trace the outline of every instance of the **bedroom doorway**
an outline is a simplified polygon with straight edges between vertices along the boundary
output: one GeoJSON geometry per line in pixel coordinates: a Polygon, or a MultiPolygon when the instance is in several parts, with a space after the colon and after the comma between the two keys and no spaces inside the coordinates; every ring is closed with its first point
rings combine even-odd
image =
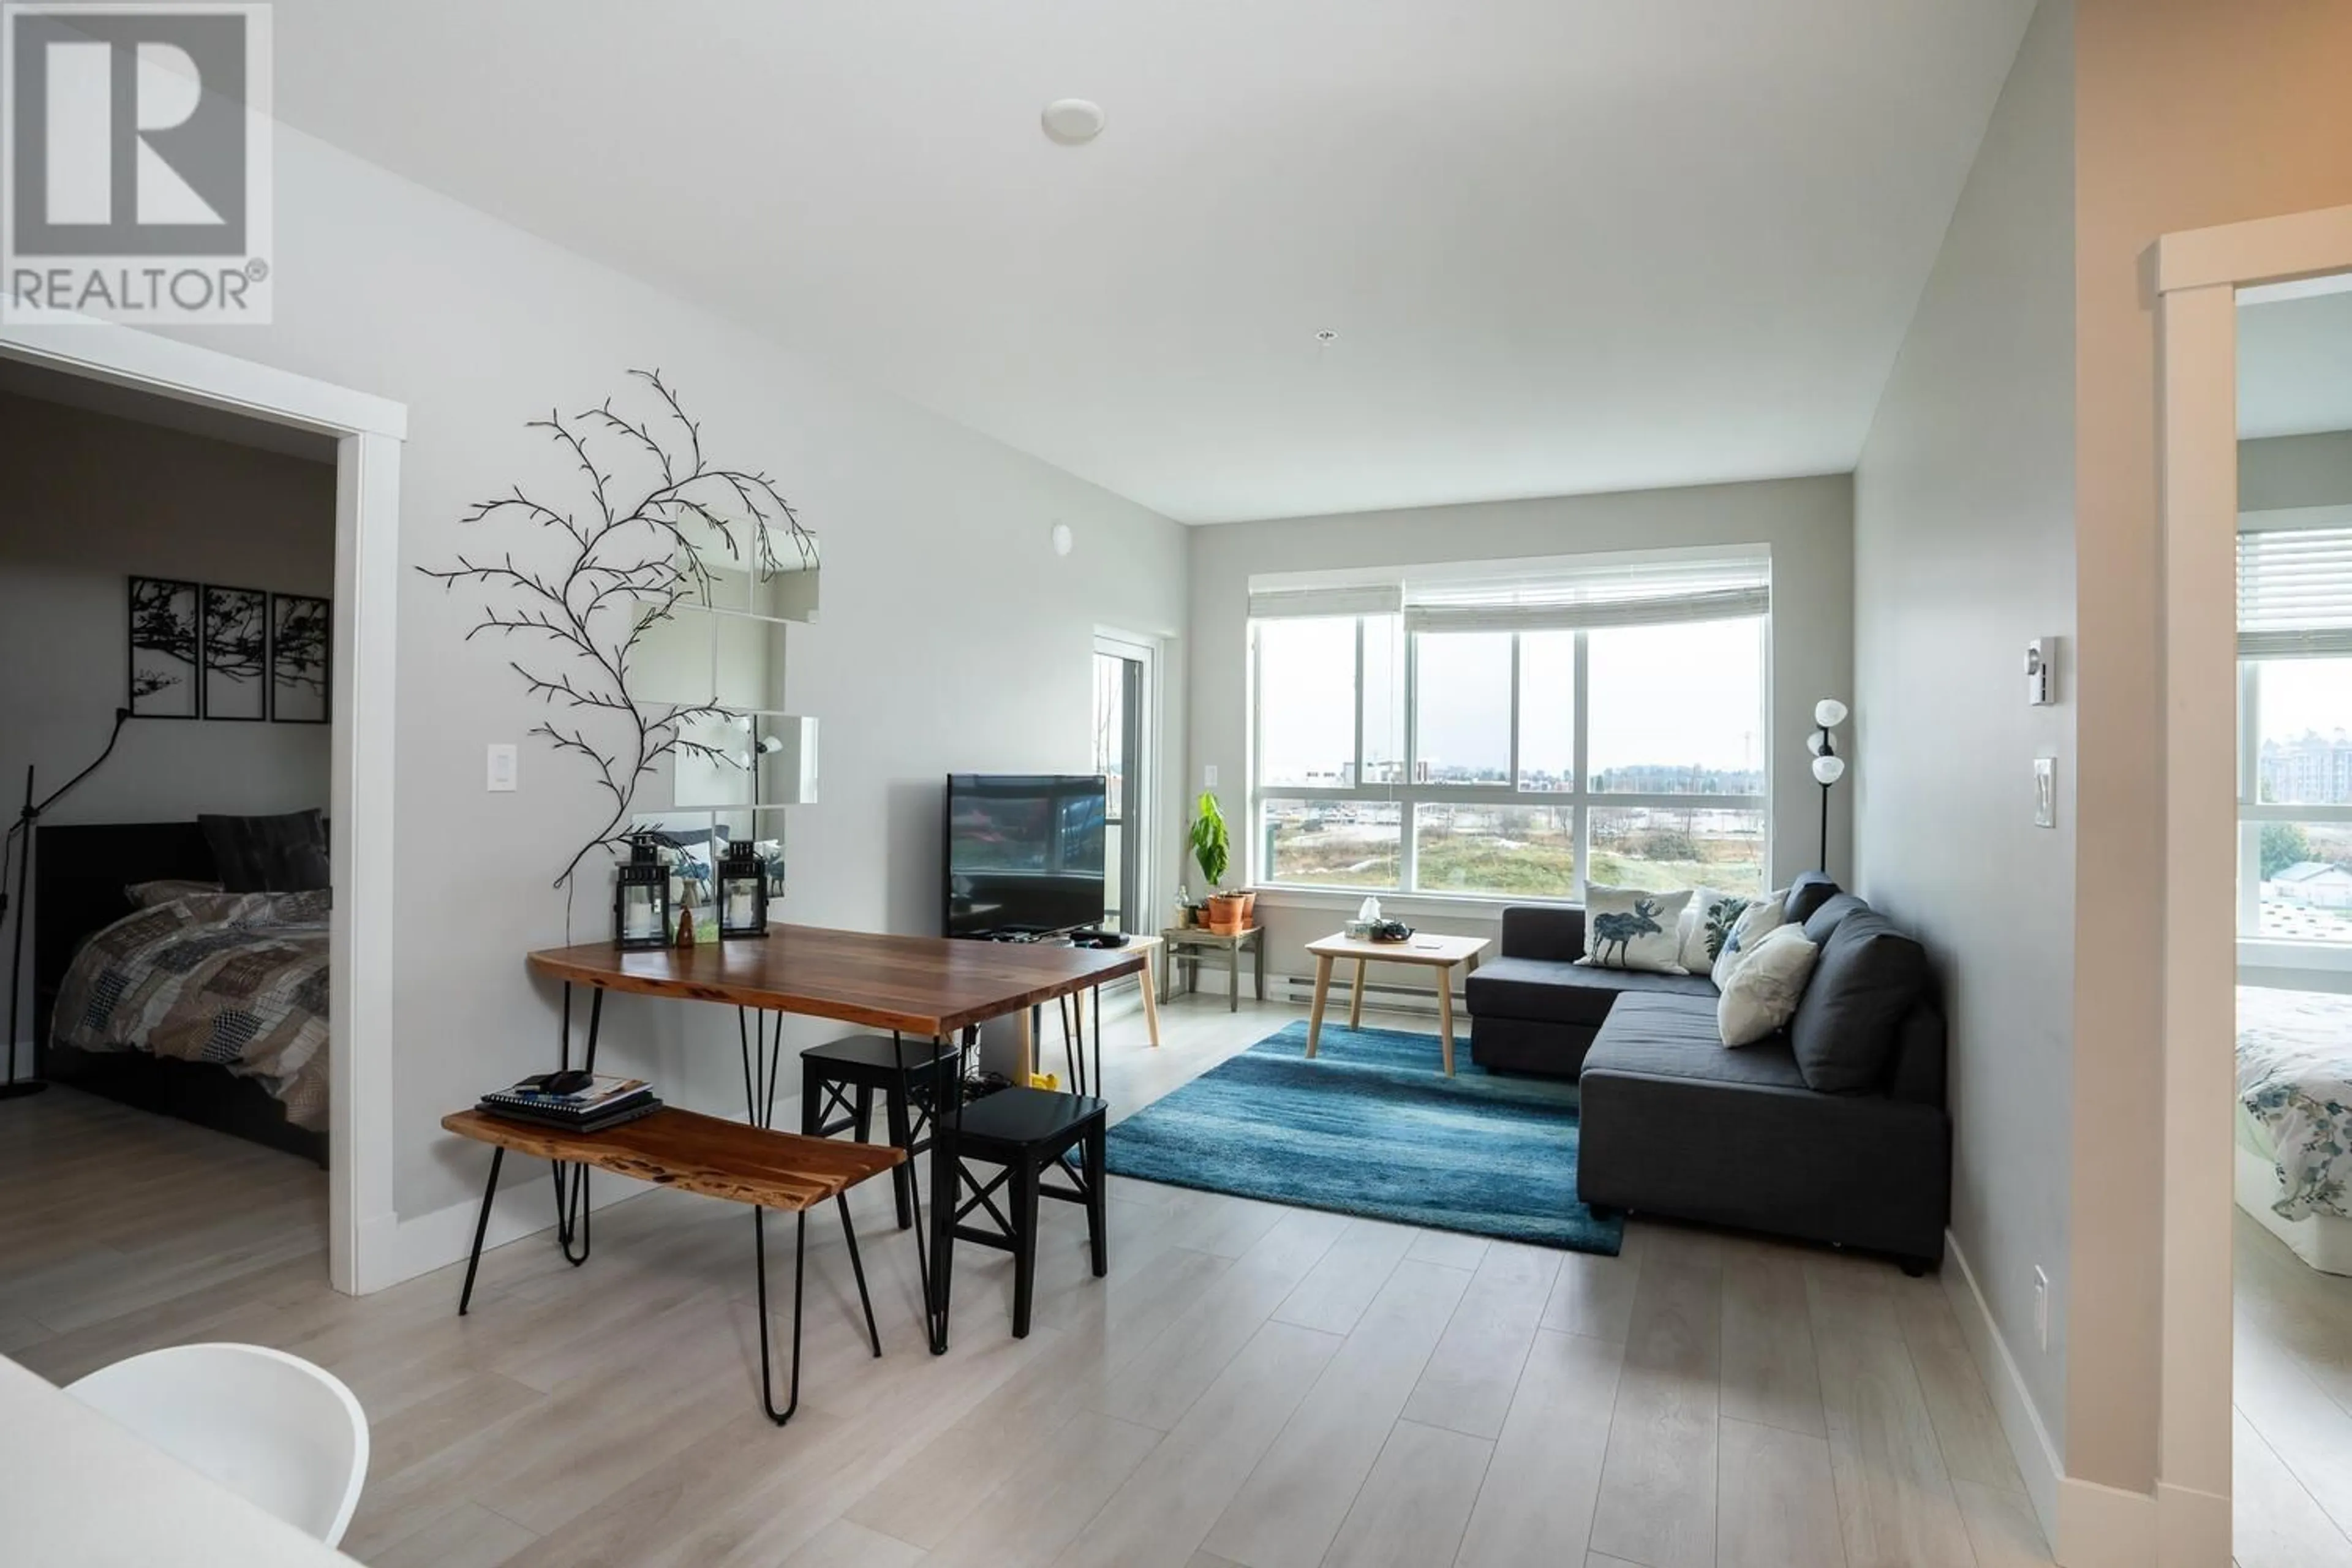
{"type": "MultiPolygon", "coordinates": [[[[192,424],[225,416],[273,427],[289,441],[309,442],[332,468],[333,579],[325,615],[326,817],[331,822],[327,1085],[327,1250],[330,1279],[337,1289],[361,1294],[394,1276],[390,1044],[394,647],[400,566],[397,553],[399,462],[407,417],[402,405],[229,355],[110,324],[79,321],[54,326],[0,325],[0,374],[71,377],[88,399],[129,396],[170,400],[192,424]]],[[[62,782],[63,759],[44,758],[44,775],[62,782]]],[[[20,1047],[22,1020],[12,1020],[7,1041],[20,1047]]]]}
{"type": "Polygon", "coordinates": [[[2166,847],[2163,938],[2165,1084],[2161,1380],[2157,1531],[2170,1562],[2270,1565],[2352,1560],[2352,1211],[2321,1107],[2352,1060],[2352,901],[2335,888],[2352,881],[2352,207],[2165,237],[2156,250],[2162,395],[2166,847]]]}

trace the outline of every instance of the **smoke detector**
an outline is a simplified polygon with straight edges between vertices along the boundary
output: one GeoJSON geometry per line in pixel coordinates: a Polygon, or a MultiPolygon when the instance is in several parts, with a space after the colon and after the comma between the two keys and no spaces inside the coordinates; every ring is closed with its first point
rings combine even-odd
{"type": "Polygon", "coordinates": [[[1050,139],[1064,145],[1077,145],[1091,142],[1102,132],[1105,122],[1104,110],[1094,102],[1080,99],[1069,98],[1055,100],[1046,106],[1040,117],[1044,131],[1050,139]]]}

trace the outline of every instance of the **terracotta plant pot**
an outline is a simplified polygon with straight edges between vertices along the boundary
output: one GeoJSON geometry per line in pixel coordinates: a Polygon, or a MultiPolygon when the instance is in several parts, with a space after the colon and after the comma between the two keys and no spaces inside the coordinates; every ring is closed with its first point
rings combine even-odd
{"type": "Polygon", "coordinates": [[[1241,925],[1243,929],[1246,929],[1255,923],[1255,893],[1252,891],[1244,891],[1240,896],[1242,903],[1241,925]]]}
{"type": "Polygon", "coordinates": [[[1238,895],[1214,894],[1207,900],[1208,926],[1211,931],[1222,934],[1232,934],[1244,929],[1244,897],[1238,895]]]}

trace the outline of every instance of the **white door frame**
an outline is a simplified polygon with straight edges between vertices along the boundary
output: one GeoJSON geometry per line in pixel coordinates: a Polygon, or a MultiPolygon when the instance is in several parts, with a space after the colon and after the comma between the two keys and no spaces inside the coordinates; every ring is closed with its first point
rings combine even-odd
{"type": "Polygon", "coordinates": [[[2165,236],[2154,249],[2159,325],[2165,750],[2165,891],[2162,927],[2164,1082],[2158,1537],[2166,1568],[2211,1568],[2231,1561],[2232,1131],[2237,790],[2235,543],[2238,524],[2236,308],[2241,289],[2352,270],[2352,205],[2165,236]]]}
{"type": "Polygon", "coordinates": [[[1093,651],[1140,662],[1143,668],[1140,725],[1142,757],[1128,760],[1128,833],[1142,829],[1138,858],[1139,884],[1130,896],[1146,932],[1156,929],[1153,922],[1160,918],[1155,894],[1162,870],[1160,862],[1164,847],[1160,841],[1160,791],[1158,772],[1161,758],[1161,699],[1160,692],[1161,639],[1100,626],[1097,626],[1093,651]]]}
{"type": "Polygon", "coordinates": [[[394,646],[397,612],[400,454],[407,428],[404,405],[170,339],[94,321],[42,326],[0,325],[0,356],[332,437],[337,440],[336,573],[331,665],[331,787],[332,920],[331,929],[329,1264],[333,1287],[355,1294],[389,1283],[394,1212],[391,1008],[394,646]]]}

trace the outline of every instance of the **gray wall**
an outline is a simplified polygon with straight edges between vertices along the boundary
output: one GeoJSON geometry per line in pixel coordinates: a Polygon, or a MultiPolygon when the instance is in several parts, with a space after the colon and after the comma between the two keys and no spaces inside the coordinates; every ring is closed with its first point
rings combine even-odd
{"type": "Polygon", "coordinates": [[[1874,419],[1855,479],[1856,806],[1861,890],[1927,942],[1946,980],[1951,1027],[1950,1093],[1957,1134],[1953,1228],[2053,1438],[2063,1444],[2067,1346],[2063,1312],[2068,1282],[2074,817],[2074,660],[2062,655],[2055,707],[2027,706],[2021,659],[2029,638],[2074,633],[2072,5],[2047,0],[2031,25],[1874,419]],[[2058,827],[2034,827],[2032,760],[2057,758],[2058,827]],[[2050,1351],[2037,1347],[2031,1282],[2035,1265],[2048,1269],[2055,1294],[2050,1351]]]}
{"type": "Polygon", "coordinates": [[[2241,511],[2352,505],[2352,432],[2326,432],[2308,435],[2245,440],[2239,443],[2241,511]]]}
{"type": "MultiPolygon", "coordinates": [[[[458,521],[477,498],[562,483],[563,463],[524,421],[625,394],[630,367],[659,367],[679,390],[715,457],[770,473],[824,543],[822,618],[792,632],[787,682],[791,707],[821,718],[824,801],[790,817],[785,920],[914,932],[936,930],[940,790],[949,769],[1084,769],[1089,758],[1092,637],[1098,624],[1174,637],[1184,626],[1183,531],[1175,524],[614,272],[281,127],[277,150],[277,323],[187,331],[208,347],[403,401],[410,414],[401,476],[401,558],[405,566],[443,565],[482,536],[458,521]],[[1075,552],[1056,558],[1048,533],[1057,519],[1075,529],[1075,552]]],[[[596,793],[577,765],[525,735],[541,715],[495,647],[462,641],[481,604],[408,570],[399,589],[394,927],[396,1204],[404,1218],[471,1202],[482,1176],[482,1151],[440,1134],[438,1117],[553,1058],[556,992],[525,975],[525,951],[608,931],[609,883],[593,879],[569,903],[549,882],[601,818],[596,793]],[[484,745],[521,742],[520,789],[484,792],[484,745]]],[[[733,1019],[714,1010],[615,1000],[605,1015],[608,1063],[653,1074],[674,1100],[740,1114],[733,1019]]],[[[1170,662],[1169,713],[1181,715],[1181,650],[1170,662]]],[[[1159,859],[1172,867],[1177,826],[1171,813],[1159,859]]]]}
{"type": "MultiPolygon", "coordinates": [[[[13,822],[27,763],[37,767],[39,792],[46,795],[100,753],[126,691],[128,574],[326,595],[333,588],[334,475],[331,467],[289,456],[0,392],[0,795],[13,822]]],[[[326,805],[329,732],[321,727],[246,722],[136,721],[127,726],[112,757],[43,817],[44,824],[189,820],[199,812],[263,813],[326,805]]],[[[29,1046],[32,1005],[29,978],[16,1037],[29,1046]]]]}
{"type": "MultiPolygon", "coordinates": [[[[1769,543],[1773,563],[1770,761],[1777,794],[1769,825],[1771,879],[1775,887],[1817,862],[1820,796],[1811,776],[1806,728],[1817,699],[1853,692],[1852,490],[1845,476],[1196,527],[1191,533],[1192,679],[1190,788],[1197,794],[1204,763],[1220,768],[1219,798],[1237,816],[1247,800],[1246,584],[1253,574],[1731,543],[1769,543]]],[[[1334,909],[1354,906],[1356,895],[1262,895],[1258,911],[1269,936],[1269,973],[1312,972],[1302,944],[1335,928],[1334,909]]],[[[1405,900],[1422,930],[1493,935],[1498,922],[1492,911],[1405,900]]],[[[1846,786],[1832,795],[1832,869],[1851,866],[1846,786]]]]}

